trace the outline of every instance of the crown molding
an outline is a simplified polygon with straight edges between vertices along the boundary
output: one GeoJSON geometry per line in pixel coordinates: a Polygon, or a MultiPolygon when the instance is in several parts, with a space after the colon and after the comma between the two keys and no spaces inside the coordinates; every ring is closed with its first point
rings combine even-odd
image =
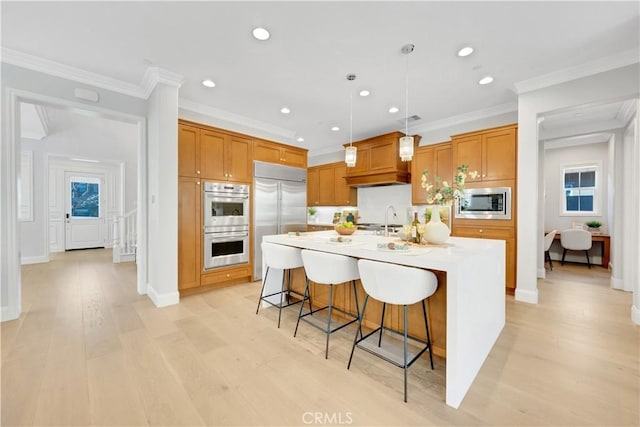
{"type": "Polygon", "coordinates": [[[185,80],[183,76],[173,72],[157,67],[148,67],[144,75],[140,86],[140,90],[145,99],[149,97],[158,83],[166,84],[178,88],[183,84],[185,80]]]}
{"type": "Polygon", "coordinates": [[[626,126],[632,118],[635,112],[635,108],[636,104],[635,100],[631,99],[623,102],[617,115],[616,119],[620,120],[623,124],[623,126],[626,126]]]}
{"type": "Polygon", "coordinates": [[[515,91],[518,95],[536,90],[563,83],[573,80],[590,76],[599,73],[634,64],[640,62],[638,49],[636,48],[575,66],[553,72],[530,79],[514,83],[515,91]]]}
{"type": "Polygon", "coordinates": [[[290,141],[295,137],[295,131],[276,126],[240,115],[188,100],[180,98],[178,102],[178,108],[201,114],[229,123],[233,124],[241,128],[239,131],[249,128],[267,133],[284,138],[290,141]]]}
{"type": "Polygon", "coordinates": [[[450,127],[461,124],[496,116],[517,111],[518,107],[517,101],[513,101],[485,109],[473,111],[439,120],[433,121],[426,124],[410,128],[408,133],[415,134],[450,127]]]}
{"type": "Polygon", "coordinates": [[[0,53],[2,58],[2,62],[50,75],[97,87],[130,96],[141,98],[145,98],[144,94],[139,86],[70,66],[32,55],[2,47],[0,53]]]}

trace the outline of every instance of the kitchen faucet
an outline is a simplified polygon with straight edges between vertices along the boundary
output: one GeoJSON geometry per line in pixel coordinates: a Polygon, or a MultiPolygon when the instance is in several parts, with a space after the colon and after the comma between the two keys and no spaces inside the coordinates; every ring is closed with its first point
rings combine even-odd
{"type": "Polygon", "coordinates": [[[387,237],[389,236],[388,227],[388,222],[389,224],[388,216],[389,210],[390,208],[393,214],[393,217],[397,219],[396,211],[395,210],[393,206],[394,205],[388,205],[385,210],[385,230],[384,234],[386,238],[387,237]]]}

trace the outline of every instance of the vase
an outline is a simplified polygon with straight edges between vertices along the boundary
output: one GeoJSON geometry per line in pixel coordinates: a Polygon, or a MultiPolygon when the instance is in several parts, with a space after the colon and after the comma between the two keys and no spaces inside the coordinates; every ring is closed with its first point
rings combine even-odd
{"type": "Polygon", "coordinates": [[[428,243],[435,244],[442,244],[449,238],[450,234],[450,229],[441,221],[440,214],[440,206],[435,205],[432,207],[431,218],[424,228],[424,238],[428,243]]]}

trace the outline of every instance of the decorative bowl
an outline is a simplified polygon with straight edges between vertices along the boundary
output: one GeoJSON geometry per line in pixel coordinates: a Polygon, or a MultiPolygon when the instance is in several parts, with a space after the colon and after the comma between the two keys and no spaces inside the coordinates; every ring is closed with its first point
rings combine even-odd
{"type": "Polygon", "coordinates": [[[341,235],[349,235],[353,234],[356,230],[357,229],[355,226],[351,228],[342,227],[340,226],[336,226],[335,229],[336,232],[341,235]]]}

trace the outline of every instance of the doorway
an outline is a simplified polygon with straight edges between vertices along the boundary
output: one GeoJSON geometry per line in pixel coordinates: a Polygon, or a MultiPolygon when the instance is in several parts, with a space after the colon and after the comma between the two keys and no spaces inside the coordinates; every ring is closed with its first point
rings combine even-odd
{"type": "Polygon", "coordinates": [[[105,176],[101,175],[78,174],[67,171],[65,178],[65,198],[67,211],[65,215],[65,250],[96,248],[105,248],[105,226],[103,185],[105,176]]]}

